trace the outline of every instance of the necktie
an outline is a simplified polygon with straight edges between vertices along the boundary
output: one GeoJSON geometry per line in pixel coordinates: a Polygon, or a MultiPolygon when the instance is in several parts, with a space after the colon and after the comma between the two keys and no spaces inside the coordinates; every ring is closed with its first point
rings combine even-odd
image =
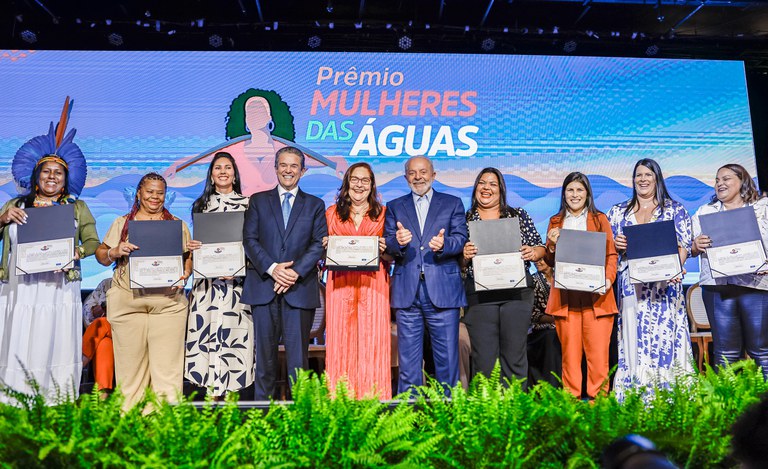
{"type": "Polygon", "coordinates": [[[428,210],[427,200],[425,196],[422,196],[417,199],[416,203],[416,207],[420,231],[423,235],[424,226],[428,210]]]}
{"type": "Polygon", "coordinates": [[[284,199],[282,203],[282,212],[284,224],[284,227],[287,227],[288,222],[291,210],[290,198],[294,195],[288,192],[284,194],[284,199]]]}

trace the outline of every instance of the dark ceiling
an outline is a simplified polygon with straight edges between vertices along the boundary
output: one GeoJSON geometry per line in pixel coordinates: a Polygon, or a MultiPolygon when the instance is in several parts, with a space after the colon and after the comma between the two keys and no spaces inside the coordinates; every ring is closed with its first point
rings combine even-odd
{"type": "Polygon", "coordinates": [[[641,0],[323,0],[143,0],[127,1],[91,0],[10,0],[8,13],[3,15],[0,47],[19,49],[61,49],[208,50],[213,49],[258,50],[309,50],[312,43],[318,51],[399,51],[406,45],[409,52],[431,52],[557,54],[718,58],[745,60],[751,72],[768,73],[768,0],[739,1],[641,0]]]}

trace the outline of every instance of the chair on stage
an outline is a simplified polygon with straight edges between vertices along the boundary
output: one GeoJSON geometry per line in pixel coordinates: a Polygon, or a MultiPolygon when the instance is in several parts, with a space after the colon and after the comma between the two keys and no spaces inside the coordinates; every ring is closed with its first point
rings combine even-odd
{"type": "MultiPolygon", "coordinates": [[[[309,339],[308,357],[310,361],[310,367],[319,374],[323,373],[325,369],[325,363],[326,349],[325,340],[326,320],[325,297],[325,285],[320,283],[320,306],[316,308],[312,328],[310,332],[309,339]],[[317,367],[313,368],[311,363],[313,359],[317,361],[317,367]]],[[[280,399],[285,400],[289,394],[288,376],[284,345],[281,343],[278,349],[278,376],[276,381],[276,385],[280,399]]]]}
{"type": "Polygon", "coordinates": [[[713,339],[709,322],[704,304],[700,285],[697,283],[688,288],[686,295],[686,308],[690,324],[690,334],[692,343],[696,345],[697,349],[697,362],[699,371],[703,371],[703,363],[705,359],[709,364],[708,348],[713,339]]]}

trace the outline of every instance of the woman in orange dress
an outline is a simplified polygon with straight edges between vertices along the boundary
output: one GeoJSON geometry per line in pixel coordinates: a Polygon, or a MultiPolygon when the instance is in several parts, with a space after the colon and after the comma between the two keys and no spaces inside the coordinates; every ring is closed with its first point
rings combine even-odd
{"type": "Polygon", "coordinates": [[[379,201],[374,175],[370,166],[365,163],[356,163],[347,170],[337,196],[336,203],[326,210],[329,236],[378,236],[380,255],[378,271],[329,271],[326,286],[326,372],[331,390],[335,390],[338,380],[345,380],[353,395],[359,398],[366,397],[391,398],[390,316],[388,264],[383,253],[385,247],[383,237],[385,207],[379,201]]]}

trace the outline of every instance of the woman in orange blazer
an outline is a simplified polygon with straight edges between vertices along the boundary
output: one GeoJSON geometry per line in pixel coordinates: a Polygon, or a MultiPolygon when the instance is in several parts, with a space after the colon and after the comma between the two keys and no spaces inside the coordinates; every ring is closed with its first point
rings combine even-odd
{"type": "Polygon", "coordinates": [[[587,398],[593,399],[599,392],[608,392],[609,346],[614,317],[618,311],[612,287],[616,275],[617,256],[610,224],[605,214],[595,208],[592,190],[588,178],[580,172],[573,172],[566,177],[562,186],[560,211],[550,219],[547,235],[545,262],[556,269],[555,260],[556,245],[561,229],[585,230],[606,233],[605,275],[606,293],[600,294],[551,288],[546,313],[555,317],[556,330],[562,346],[563,386],[577,397],[582,397],[582,356],[586,354],[587,366],[587,398]]]}

